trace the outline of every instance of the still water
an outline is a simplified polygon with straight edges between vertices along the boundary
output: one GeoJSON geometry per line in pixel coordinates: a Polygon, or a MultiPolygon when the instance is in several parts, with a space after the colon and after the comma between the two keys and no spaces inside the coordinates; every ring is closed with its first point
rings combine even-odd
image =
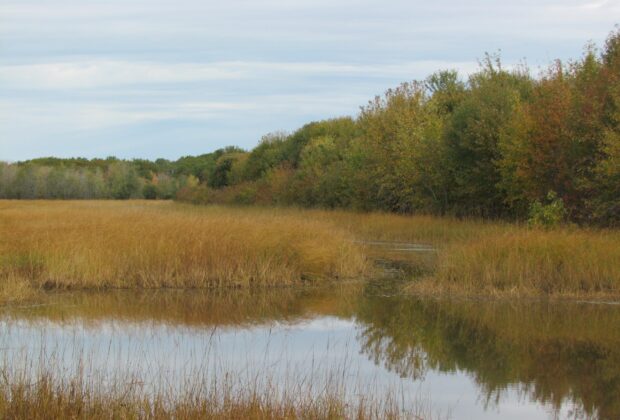
{"type": "Polygon", "coordinates": [[[182,389],[190,384],[224,382],[269,387],[279,392],[321,392],[327,382],[351,398],[366,395],[376,399],[387,393],[404,407],[425,404],[436,414],[456,419],[620,418],[620,306],[602,303],[492,300],[441,300],[404,297],[367,284],[336,288],[284,289],[258,292],[240,291],[218,292],[159,291],[50,294],[44,305],[4,308],[0,320],[0,363],[3,368],[28,376],[44,369],[66,377],[81,375],[108,388],[129,381],[146,392],[182,389]]]}

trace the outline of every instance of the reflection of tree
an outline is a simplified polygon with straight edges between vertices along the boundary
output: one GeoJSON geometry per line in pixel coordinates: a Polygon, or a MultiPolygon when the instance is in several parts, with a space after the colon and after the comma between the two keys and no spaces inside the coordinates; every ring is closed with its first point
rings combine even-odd
{"type": "Polygon", "coordinates": [[[488,406],[497,403],[507,388],[518,389],[523,397],[550,404],[557,409],[566,401],[573,401],[577,407],[571,414],[576,417],[620,418],[620,308],[611,306],[568,303],[525,302],[516,304],[505,301],[444,301],[397,298],[368,297],[360,300],[357,316],[361,324],[359,338],[364,352],[377,363],[403,376],[419,378],[429,369],[447,372],[459,369],[470,373],[481,389],[481,397],[488,406]]]}
{"type": "Polygon", "coordinates": [[[369,299],[364,302],[356,316],[363,322],[359,326],[358,338],[362,347],[362,351],[374,360],[375,364],[382,365],[388,369],[397,373],[402,377],[410,377],[416,379],[423,377],[428,367],[427,363],[426,354],[422,345],[417,339],[423,328],[421,324],[427,320],[423,319],[413,319],[410,313],[406,315],[409,323],[407,329],[400,325],[404,316],[393,313],[393,308],[387,308],[390,302],[382,299],[369,299]]]}

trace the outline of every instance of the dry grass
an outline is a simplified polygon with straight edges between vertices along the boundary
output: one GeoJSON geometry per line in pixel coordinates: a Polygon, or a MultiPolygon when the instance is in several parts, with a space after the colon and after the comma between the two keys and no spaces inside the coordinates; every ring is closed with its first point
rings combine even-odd
{"type": "Polygon", "coordinates": [[[1,201],[0,206],[0,278],[4,287],[19,291],[27,285],[37,288],[129,288],[246,286],[293,284],[305,279],[344,278],[360,276],[366,269],[366,263],[361,247],[355,244],[351,234],[328,223],[294,214],[243,213],[222,208],[204,208],[176,205],[170,202],[68,201],[1,201]]]}
{"type": "Polygon", "coordinates": [[[609,298],[620,298],[620,232],[616,230],[598,230],[569,227],[547,230],[530,228],[516,224],[424,216],[407,216],[377,213],[368,214],[337,211],[308,211],[309,216],[331,221],[337,226],[347,230],[362,240],[380,240],[433,245],[436,249],[435,258],[420,258],[424,254],[411,253],[410,262],[419,266],[413,273],[424,273],[424,277],[415,279],[409,288],[410,292],[428,294],[539,296],[609,298]]]}
{"type": "Polygon", "coordinates": [[[60,380],[47,372],[33,380],[12,378],[10,382],[0,382],[0,417],[12,419],[204,419],[283,419],[394,419],[407,418],[416,419],[431,418],[428,408],[421,408],[411,412],[400,409],[394,399],[388,396],[383,400],[360,397],[353,403],[345,401],[344,396],[328,387],[321,396],[315,397],[308,393],[290,393],[280,394],[272,390],[258,391],[252,385],[240,390],[234,390],[227,383],[211,389],[189,387],[180,395],[161,393],[150,395],[137,391],[130,385],[121,385],[110,391],[102,391],[80,379],[60,380]]]}
{"type": "Polygon", "coordinates": [[[303,279],[354,278],[368,273],[367,260],[377,255],[359,243],[377,240],[433,245],[437,250],[434,258],[410,258],[423,266],[411,272],[426,278],[414,280],[410,290],[419,293],[538,295],[620,297],[620,232],[571,228],[545,231],[512,224],[419,216],[280,208],[197,206],[160,202],[134,201],[124,202],[102,201],[57,202],[0,201],[0,300],[23,300],[42,287],[71,288],[128,288],[248,286],[297,285],[303,279]]]}
{"type": "Polygon", "coordinates": [[[233,214],[258,216],[265,214],[302,217],[308,220],[318,220],[332,224],[334,229],[343,229],[355,236],[358,240],[373,241],[389,241],[426,244],[438,246],[444,246],[450,243],[463,241],[482,237],[491,233],[519,229],[517,225],[507,223],[478,220],[464,220],[448,217],[440,217],[424,215],[404,215],[391,213],[377,212],[369,213],[346,210],[328,210],[282,207],[256,207],[252,206],[228,207],[213,205],[205,208],[212,209],[225,209],[233,214]]]}
{"type": "Polygon", "coordinates": [[[544,230],[522,228],[496,232],[473,240],[450,244],[439,251],[437,266],[433,275],[413,284],[411,290],[422,292],[476,295],[489,295],[504,294],[521,296],[530,295],[542,295],[568,297],[620,298],[620,233],[611,231],[594,231],[570,229],[544,230]]]}
{"type": "Polygon", "coordinates": [[[391,241],[408,243],[425,244],[441,247],[454,242],[461,242],[486,236],[495,232],[503,232],[509,230],[517,229],[517,226],[498,222],[487,222],[479,220],[459,220],[454,218],[419,215],[402,215],[386,213],[358,213],[343,211],[328,211],[308,210],[309,214],[324,220],[330,220],[338,226],[352,232],[362,240],[385,241],[391,241]]]}
{"type": "Polygon", "coordinates": [[[424,278],[415,280],[409,288],[412,292],[425,294],[546,296],[612,298],[620,298],[620,232],[615,230],[594,230],[571,227],[548,230],[530,228],[514,224],[422,216],[406,216],[376,213],[372,214],[359,214],[336,211],[316,214],[351,232],[363,240],[382,240],[433,245],[437,251],[434,259],[412,257],[410,261],[420,266],[419,273],[425,273],[424,278]]]}

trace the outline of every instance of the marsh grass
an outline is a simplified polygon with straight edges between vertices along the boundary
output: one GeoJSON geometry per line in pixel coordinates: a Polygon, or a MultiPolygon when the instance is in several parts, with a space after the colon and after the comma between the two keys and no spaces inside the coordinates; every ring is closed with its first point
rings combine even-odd
{"type": "MultiPolygon", "coordinates": [[[[317,213],[318,217],[333,221],[336,225],[346,229],[362,240],[392,241],[433,246],[436,252],[389,253],[387,259],[409,265],[405,271],[413,281],[409,288],[411,292],[425,294],[537,296],[610,298],[620,298],[620,230],[584,229],[572,226],[549,229],[535,228],[517,224],[476,220],[462,220],[424,216],[406,216],[380,213],[364,214],[337,211],[317,213]]],[[[375,258],[386,258],[386,255],[372,255],[373,249],[366,251],[375,258]]]]}
{"type": "Polygon", "coordinates": [[[403,273],[412,281],[410,291],[427,294],[534,295],[615,298],[620,297],[620,232],[611,230],[592,230],[569,227],[546,230],[506,223],[421,216],[284,208],[197,206],[167,202],[129,201],[0,201],[0,299],[24,300],[42,288],[200,288],[298,285],[308,280],[356,278],[376,276],[369,268],[369,261],[390,259],[402,263],[403,273]],[[388,241],[430,246],[434,252],[385,253],[367,244],[373,241],[388,241]]]}
{"type": "Polygon", "coordinates": [[[165,287],[196,288],[228,286],[236,287],[290,285],[306,280],[357,277],[363,275],[367,267],[362,247],[355,243],[350,233],[317,219],[308,219],[295,214],[243,213],[222,208],[204,209],[165,202],[101,202],[43,201],[33,202],[5,201],[0,203],[0,276],[5,284],[15,284],[17,289],[27,284],[39,288],[154,288],[165,287]]]}
{"type": "Polygon", "coordinates": [[[139,382],[135,380],[125,385],[117,385],[113,391],[103,391],[97,388],[97,384],[85,382],[82,378],[60,379],[49,373],[43,373],[35,379],[9,378],[7,372],[2,372],[6,382],[0,383],[0,417],[15,419],[166,419],[170,418],[185,419],[341,419],[394,419],[409,418],[413,419],[432,418],[427,408],[405,411],[389,396],[379,399],[370,396],[358,398],[356,402],[348,402],[340,391],[327,384],[324,393],[317,397],[306,390],[298,389],[285,393],[272,389],[258,389],[250,383],[239,389],[226,382],[209,389],[193,386],[183,390],[182,394],[159,392],[151,395],[139,391],[132,385],[139,382]]]}
{"type": "Polygon", "coordinates": [[[412,285],[410,289],[419,292],[436,292],[473,295],[542,295],[564,297],[620,298],[620,233],[611,231],[592,231],[572,229],[543,230],[523,228],[518,230],[501,231],[478,239],[450,244],[439,251],[435,272],[412,285]]]}
{"type": "Polygon", "coordinates": [[[246,395],[198,395],[190,393],[180,398],[170,399],[164,395],[158,395],[153,398],[128,393],[104,394],[84,388],[80,381],[58,384],[45,375],[33,383],[18,383],[10,385],[0,385],[0,414],[3,418],[22,419],[108,419],[112,418],[127,419],[166,419],[170,418],[191,419],[333,419],[347,418],[368,419],[389,419],[404,418],[395,405],[377,406],[371,402],[366,403],[363,399],[352,409],[336,396],[327,396],[322,398],[286,397],[276,399],[268,394],[250,392],[246,395]]]}

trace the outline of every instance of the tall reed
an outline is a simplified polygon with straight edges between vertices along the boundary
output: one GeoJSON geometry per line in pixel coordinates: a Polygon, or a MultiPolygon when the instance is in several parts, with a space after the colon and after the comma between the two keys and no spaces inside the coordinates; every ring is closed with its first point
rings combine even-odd
{"type": "Polygon", "coordinates": [[[568,228],[542,230],[506,223],[434,217],[283,208],[196,206],[162,202],[132,201],[31,202],[0,201],[0,300],[23,299],[35,288],[170,287],[268,286],[298,284],[308,279],[353,278],[369,274],[368,260],[378,257],[368,243],[376,240],[423,244],[434,248],[433,258],[410,258],[420,269],[410,271],[416,276],[411,289],[417,292],[432,293],[589,296],[620,297],[620,232],[568,228]]]}
{"type": "Polygon", "coordinates": [[[340,278],[360,276],[366,271],[366,262],[361,247],[355,243],[354,236],[342,229],[336,229],[329,223],[292,214],[243,214],[225,209],[204,209],[163,202],[52,202],[48,201],[30,202],[5,201],[0,203],[0,277],[3,282],[28,283],[36,287],[85,288],[120,287],[208,287],[227,286],[286,285],[309,279],[340,278]]]}
{"type": "Polygon", "coordinates": [[[436,270],[432,275],[413,285],[412,290],[475,295],[480,294],[547,295],[563,296],[620,297],[620,236],[619,232],[578,230],[574,229],[543,230],[524,228],[486,235],[481,238],[452,244],[440,250],[436,270]]]}

